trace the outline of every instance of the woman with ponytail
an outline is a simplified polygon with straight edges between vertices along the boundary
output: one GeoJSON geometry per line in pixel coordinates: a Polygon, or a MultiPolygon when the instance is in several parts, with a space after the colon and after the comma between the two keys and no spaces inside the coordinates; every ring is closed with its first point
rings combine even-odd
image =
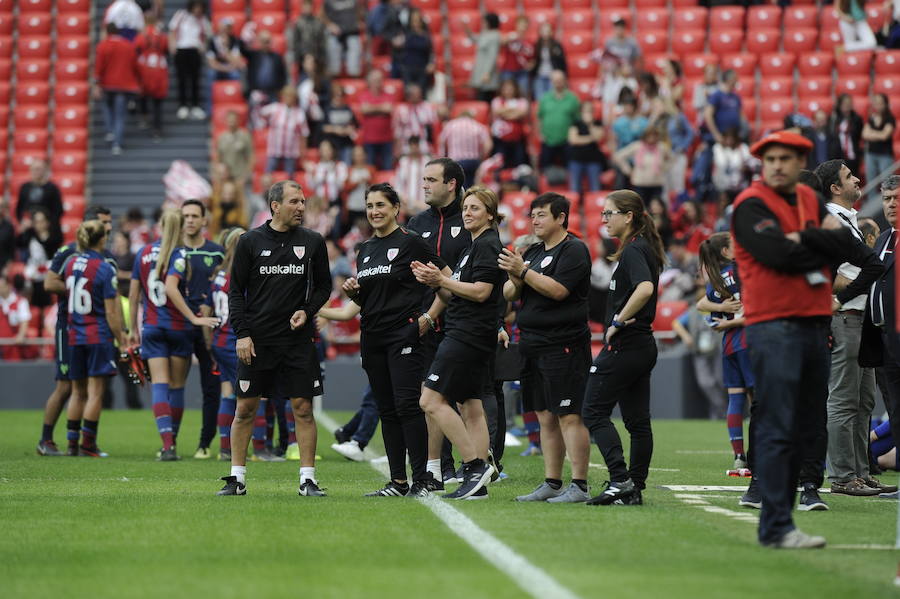
{"type": "Polygon", "coordinates": [[[82,222],[77,232],[77,253],[73,254],[64,265],[62,275],[68,296],[68,332],[70,351],[70,375],[73,387],[68,409],[68,456],[107,457],[98,447],[96,442],[103,397],[108,377],[117,374],[116,362],[117,356],[114,341],[124,347],[124,341],[116,289],[117,281],[115,269],[106,261],[102,253],[108,239],[106,227],[99,219],[82,222]]]}
{"type": "Polygon", "coordinates": [[[141,329],[137,325],[138,309],[131,309],[130,340],[132,344],[140,343],[142,357],[147,360],[150,372],[153,412],[162,441],[162,448],[158,456],[161,461],[174,461],[178,459],[175,447],[184,407],[184,387],[193,350],[193,326],[215,327],[218,321],[214,318],[199,317],[191,313],[181,293],[175,298],[167,294],[166,279],[176,273],[183,275],[187,265],[183,251],[179,248],[182,236],[183,217],[181,211],[165,211],[160,220],[161,239],[144,246],[138,253],[135,259],[129,293],[129,305],[136,307],[143,294],[143,317],[141,329]]]}
{"type": "Polygon", "coordinates": [[[653,449],[650,409],[650,376],[657,359],[657,347],[651,330],[656,311],[659,275],[665,262],[665,255],[661,239],[640,195],[630,190],[618,190],[607,197],[602,215],[610,235],[618,239],[621,245],[613,258],[619,262],[610,281],[606,318],[606,344],[594,361],[590,371],[583,409],[583,420],[603,456],[609,471],[610,478],[603,493],[587,501],[588,505],[642,505],[642,491],[645,487],[653,449]],[[631,440],[630,467],[626,465],[620,437],[611,420],[612,411],[617,404],[620,408],[623,420],[631,440]]]}
{"type": "Polygon", "coordinates": [[[726,420],[730,440],[734,453],[734,470],[739,474],[746,474],[739,471],[749,468],[743,440],[743,418],[746,400],[751,399],[754,382],[744,330],[744,321],[740,299],[740,283],[736,269],[731,234],[722,232],[715,234],[700,244],[700,264],[708,279],[706,296],[698,301],[697,309],[712,312],[712,325],[716,330],[723,331],[723,381],[728,393],[728,406],[726,420]]]}

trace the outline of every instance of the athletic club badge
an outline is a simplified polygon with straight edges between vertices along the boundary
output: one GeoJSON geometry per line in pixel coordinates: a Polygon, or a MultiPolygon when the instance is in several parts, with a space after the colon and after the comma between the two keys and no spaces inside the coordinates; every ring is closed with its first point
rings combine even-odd
{"type": "Polygon", "coordinates": [[[246,392],[249,388],[250,384],[250,380],[240,380],[239,382],[239,386],[242,392],[246,392]]]}
{"type": "Polygon", "coordinates": [[[452,226],[450,231],[453,238],[457,237],[461,230],[461,227],[457,226],[452,226]]]}
{"type": "Polygon", "coordinates": [[[387,250],[387,258],[390,262],[391,261],[397,256],[399,252],[399,248],[391,248],[387,250]]]}
{"type": "Polygon", "coordinates": [[[302,260],[305,255],[305,246],[293,246],[293,251],[295,255],[297,258],[302,260]]]}
{"type": "Polygon", "coordinates": [[[542,269],[545,268],[552,262],[553,258],[552,256],[547,256],[542,259],[540,266],[542,269]]]}
{"type": "Polygon", "coordinates": [[[422,238],[428,239],[431,235],[431,231],[427,231],[423,233],[422,234],[422,238]]]}

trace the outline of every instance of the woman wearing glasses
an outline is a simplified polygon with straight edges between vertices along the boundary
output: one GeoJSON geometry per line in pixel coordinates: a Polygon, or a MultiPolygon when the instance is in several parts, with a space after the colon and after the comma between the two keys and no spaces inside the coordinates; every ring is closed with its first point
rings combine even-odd
{"type": "Polygon", "coordinates": [[[583,420],[603,456],[609,470],[610,480],[602,493],[588,501],[589,505],[641,505],[653,448],[650,412],[650,376],[657,359],[657,351],[651,327],[656,311],[659,274],[666,259],[661,239],[639,195],[631,190],[618,190],[607,197],[602,215],[610,234],[621,242],[614,259],[619,262],[610,282],[606,318],[606,345],[594,361],[590,369],[583,409],[583,420]],[[624,423],[631,439],[630,466],[626,466],[621,440],[610,418],[616,404],[620,407],[624,423]]]}

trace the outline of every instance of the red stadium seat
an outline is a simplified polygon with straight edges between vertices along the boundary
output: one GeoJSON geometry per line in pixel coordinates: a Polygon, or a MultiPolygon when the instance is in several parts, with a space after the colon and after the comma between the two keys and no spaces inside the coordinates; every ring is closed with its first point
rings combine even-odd
{"type": "Polygon", "coordinates": [[[29,81],[18,85],[15,92],[15,96],[17,105],[45,104],[49,101],[50,93],[50,89],[49,84],[45,82],[29,81]]]}
{"type": "Polygon", "coordinates": [[[659,52],[655,53],[644,55],[644,67],[647,71],[657,75],[663,74],[662,73],[666,63],[674,58],[667,53],[663,52],[659,52]]]}
{"type": "Polygon", "coordinates": [[[268,31],[274,34],[284,35],[286,24],[286,15],[282,12],[267,12],[258,14],[254,13],[252,18],[253,22],[257,24],[257,31],[268,31]]]}
{"type": "Polygon", "coordinates": [[[59,152],[54,155],[51,164],[51,169],[55,176],[62,174],[85,174],[87,163],[87,156],[86,152],[59,152]]]}
{"type": "Polygon", "coordinates": [[[56,4],[58,13],[62,14],[77,13],[85,15],[89,14],[90,8],[90,0],[57,0],[56,4]]]}
{"type": "Polygon", "coordinates": [[[863,94],[861,95],[851,95],[853,105],[853,109],[860,115],[869,115],[869,106],[870,102],[868,94],[863,94]]]}
{"type": "Polygon", "coordinates": [[[888,16],[888,15],[883,6],[875,3],[865,5],[865,11],[867,15],[867,20],[870,27],[873,31],[877,31],[881,30],[888,16]]]}
{"type": "Polygon", "coordinates": [[[479,8],[479,4],[478,0],[445,0],[446,8],[447,6],[448,13],[454,13],[460,11],[477,11],[479,8]]]}
{"type": "Polygon", "coordinates": [[[841,32],[836,28],[826,29],[822,28],[820,31],[819,40],[819,47],[820,51],[834,51],[835,48],[843,45],[843,38],[841,32]]]}
{"type": "Polygon", "coordinates": [[[242,31],[248,21],[247,16],[243,13],[231,13],[222,12],[218,13],[214,13],[212,19],[215,29],[219,29],[222,21],[225,19],[231,19],[233,25],[231,30],[237,34],[242,31]]]}
{"type": "Polygon", "coordinates": [[[440,0],[414,0],[411,4],[421,10],[441,10],[442,1],[440,0]]]}
{"type": "Polygon", "coordinates": [[[88,127],[89,113],[87,106],[71,106],[57,109],[54,116],[54,124],[56,129],[67,128],[88,127]]]}
{"type": "Polygon", "coordinates": [[[212,96],[213,103],[234,104],[244,102],[242,86],[239,81],[217,81],[213,83],[212,96]]]}
{"type": "Polygon", "coordinates": [[[668,32],[659,30],[649,30],[651,31],[638,32],[636,37],[642,51],[645,55],[650,54],[666,53],[668,44],[668,32]]]}
{"type": "Polygon", "coordinates": [[[385,79],[383,87],[385,93],[392,95],[397,102],[403,101],[404,97],[404,88],[402,80],[398,79],[385,79]]]}
{"type": "Polygon", "coordinates": [[[46,151],[22,151],[20,152],[16,152],[10,157],[11,163],[11,167],[14,176],[27,173],[31,165],[34,160],[46,160],[46,151]]]}
{"type": "Polygon", "coordinates": [[[84,195],[84,180],[85,178],[83,174],[65,173],[53,178],[59,187],[63,197],[70,195],[84,195]]]}
{"type": "Polygon", "coordinates": [[[699,6],[691,8],[682,8],[675,11],[673,17],[674,33],[692,30],[695,31],[705,31],[708,23],[708,9],[699,6]]]}
{"type": "Polygon", "coordinates": [[[834,102],[833,96],[827,96],[804,98],[800,99],[798,106],[798,111],[803,114],[811,118],[814,116],[817,111],[821,110],[830,115],[834,102]]]}
{"type": "Polygon", "coordinates": [[[69,36],[74,35],[81,36],[90,34],[90,20],[88,14],[66,14],[58,16],[57,23],[57,35],[64,36],[69,36]]]}
{"type": "Polygon", "coordinates": [[[26,60],[20,59],[17,64],[16,69],[16,75],[19,82],[30,81],[48,81],[50,72],[50,60],[36,60],[32,59],[26,60]]]}
{"type": "Polygon", "coordinates": [[[656,335],[662,333],[661,337],[665,337],[674,338],[673,327],[673,322],[689,309],[688,301],[662,301],[657,304],[656,316],[652,324],[653,331],[656,335]]]}
{"type": "Polygon", "coordinates": [[[782,11],[781,7],[772,5],[750,6],[747,16],[747,30],[752,31],[762,29],[781,29],[782,11]]]}
{"type": "Polygon", "coordinates": [[[818,41],[818,30],[811,28],[797,29],[785,33],[783,40],[783,48],[785,52],[789,52],[801,55],[814,51],[818,41]]]}
{"type": "Polygon", "coordinates": [[[12,37],[4,36],[0,38],[0,59],[7,60],[12,59],[13,49],[12,37]]]}
{"type": "Polygon", "coordinates": [[[831,75],[834,62],[834,57],[832,53],[826,52],[814,52],[816,53],[803,54],[798,57],[798,70],[801,77],[831,75]]]}
{"type": "Polygon", "coordinates": [[[668,31],[669,23],[669,13],[667,9],[663,8],[646,8],[637,12],[635,23],[638,31],[668,31]]]}
{"type": "Polygon", "coordinates": [[[47,153],[49,134],[46,128],[43,129],[24,129],[16,130],[13,135],[13,146],[16,153],[24,151],[27,152],[36,152],[47,153]]]}
{"type": "Polygon", "coordinates": [[[792,95],[793,81],[791,77],[763,77],[760,83],[759,93],[761,98],[767,102],[769,98],[789,97],[792,95]]]}
{"type": "Polygon", "coordinates": [[[58,38],[56,49],[58,59],[88,59],[90,55],[90,38],[87,36],[67,36],[58,38]]]}
{"type": "Polygon", "coordinates": [[[667,0],[635,0],[635,6],[638,12],[650,8],[666,8],[668,3],[667,0]]]}
{"type": "MultiPolygon", "coordinates": [[[[567,56],[589,53],[594,48],[593,36],[592,32],[579,30],[563,36],[560,41],[567,56]]],[[[639,40],[642,50],[646,53],[651,51],[644,45],[643,40],[639,40]]]]}
{"type": "Polygon", "coordinates": [[[597,0],[597,7],[601,13],[605,13],[608,9],[620,9],[629,7],[629,0],[597,0]]]}
{"type": "Polygon", "coordinates": [[[844,52],[836,61],[836,70],[839,77],[850,75],[858,75],[869,74],[874,56],[874,52],[870,51],[857,51],[855,52],[844,52]]]}
{"type": "Polygon", "coordinates": [[[74,81],[80,82],[88,80],[89,76],[89,64],[87,60],[79,60],[66,59],[62,60],[57,60],[55,64],[55,74],[57,82],[74,81]]]}
{"type": "Polygon", "coordinates": [[[474,69],[474,59],[464,59],[462,60],[454,60],[451,66],[451,77],[455,85],[461,85],[466,86],[474,69]]]}
{"type": "Polygon", "coordinates": [[[285,0],[251,0],[251,14],[255,14],[263,12],[279,12],[284,13],[286,9],[286,4],[285,0]]]}
{"type": "Polygon", "coordinates": [[[44,14],[36,13],[30,13],[21,15],[18,23],[19,35],[24,37],[39,36],[49,36],[52,28],[52,19],[49,13],[44,14]]]}
{"type": "Polygon", "coordinates": [[[832,95],[832,81],[831,77],[802,77],[798,80],[797,91],[797,95],[801,100],[806,99],[832,95]]]}
{"type": "Polygon", "coordinates": [[[517,0],[485,0],[484,7],[485,12],[492,12],[496,14],[515,14],[517,7],[517,0]]]}
{"type": "Polygon", "coordinates": [[[846,93],[852,96],[867,96],[871,82],[868,76],[857,76],[845,75],[837,78],[835,86],[835,94],[838,95],[846,93]]]}
{"type": "MultiPolygon", "coordinates": [[[[571,31],[593,31],[594,27],[595,16],[592,10],[574,9],[570,10],[566,9],[561,16],[560,22],[564,35],[571,31]]],[[[566,43],[564,41],[567,36],[563,35],[562,43],[566,43]]]]}
{"type": "Polygon", "coordinates": [[[0,106],[0,127],[2,127],[2,130],[5,131],[8,125],[9,117],[9,105],[0,106]]]}
{"type": "Polygon", "coordinates": [[[789,6],[784,9],[783,24],[786,33],[793,29],[800,28],[816,27],[818,23],[818,10],[816,7],[802,6],[789,6]]]}
{"type": "Polygon", "coordinates": [[[614,23],[618,20],[624,20],[626,24],[626,30],[630,30],[632,23],[631,11],[625,8],[621,9],[610,9],[605,11],[601,11],[601,16],[597,21],[600,39],[603,40],[612,35],[614,30],[614,23]]]}
{"type": "Polygon", "coordinates": [[[569,78],[591,78],[597,76],[599,69],[599,64],[588,55],[581,55],[579,56],[571,56],[567,57],[567,65],[569,78]]]}
{"type": "Polygon", "coordinates": [[[599,214],[604,208],[605,201],[610,192],[608,191],[599,191],[597,192],[587,192],[584,196],[584,211],[586,216],[594,214],[599,214]]]}
{"type": "Polygon", "coordinates": [[[677,31],[672,38],[672,50],[680,56],[685,57],[686,55],[702,53],[705,46],[706,36],[705,32],[690,30],[688,31],[677,31]]]}
{"type": "Polygon", "coordinates": [[[459,58],[474,58],[476,51],[475,41],[467,36],[462,36],[460,37],[452,37],[450,43],[450,49],[451,55],[454,59],[459,58]]]}
{"type": "Polygon", "coordinates": [[[84,129],[79,129],[58,129],[54,132],[53,141],[53,145],[54,151],[86,151],[88,147],[88,132],[84,129]]]}
{"type": "Polygon", "coordinates": [[[530,207],[530,202],[537,197],[537,193],[525,191],[527,192],[505,192],[503,195],[502,204],[508,207],[513,217],[527,217],[530,207]]]}
{"type": "Polygon", "coordinates": [[[219,128],[223,129],[227,127],[227,115],[233,111],[238,115],[238,120],[242,127],[247,125],[249,113],[249,107],[245,104],[221,104],[214,105],[212,119],[213,126],[219,128]]]}
{"type": "Polygon", "coordinates": [[[754,78],[746,78],[744,79],[740,79],[736,82],[735,89],[735,93],[741,97],[742,101],[755,100],[756,92],[756,84],[754,78]]]}
{"type": "Polygon", "coordinates": [[[777,30],[756,30],[748,34],[747,39],[747,51],[758,54],[762,54],[774,52],[778,51],[778,47],[781,33],[777,30]]]}
{"type": "Polygon", "coordinates": [[[213,0],[210,4],[210,9],[213,15],[222,12],[245,12],[245,0],[213,0]]]}
{"type": "Polygon", "coordinates": [[[822,29],[827,29],[838,28],[839,26],[840,17],[838,12],[834,5],[826,5],[823,6],[819,16],[822,29]]]}
{"type": "Polygon", "coordinates": [[[735,53],[740,51],[743,44],[744,35],[742,30],[729,29],[714,32],[710,32],[710,51],[719,55],[735,53]]]}
{"type": "Polygon", "coordinates": [[[527,9],[526,13],[530,20],[529,31],[536,36],[540,26],[544,23],[548,23],[555,29],[558,22],[558,15],[555,9],[551,8],[536,8],[532,9],[527,9]]]}
{"type": "Polygon", "coordinates": [[[510,219],[509,226],[509,230],[513,238],[517,238],[523,235],[527,235],[532,233],[531,219],[522,216],[518,217],[514,216],[510,219]]]}
{"type": "Polygon", "coordinates": [[[17,51],[20,58],[35,59],[49,59],[51,55],[52,47],[50,36],[30,36],[28,37],[20,37],[17,46],[17,51]]]}
{"type": "Polygon", "coordinates": [[[52,0],[19,0],[18,4],[20,13],[33,13],[33,12],[49,14],[52,8],[52,0]]]}
{"type": "Polygon", "coordinates": [[[587,78],[574,78],[569,81],[569,86],[572,92],[582,101],[590,100],[593,96],[593,92],[596,85],[596,79],[591,77],[587,78]]]}
{"type": "Polygon", "coordinates": [[[451,118],[455,118],[459,116],[465,111],[471,112],[474,119],[486,125],[489,123],[489,119],[490,107],[489,103],[480,101],[467,101],[465,102],[455,102],[451,112],[451,118]]]}
{"type": "Polygon", "coordinates": [[[549,10],[554,8],[555,4],[554,0],[522,0],[523,8],[526,14],[531,14],[535,10],[549,10]]]}
{"type": "Polygon", "coordinates": [[[714,32],[729,29],[744,29],[745,23],[745,9],[740,6],[716,6],[711,9],[710,14],[710,31],[714,32]]]}
{"type": "Polygon", "coordinates": [[[567,0],[565,7],[567,9],[577,9],[581,10],[586,9],[593,9],[593,0],[567,0]]]}
{"type": "MultiPolygon", "coordinates": [[[[12,96],[11,91],[11,85],[8,81],[4,81],[0,80],[0,105],[8,105],[12,96]]],[[[0,149],[5,146],[0,145],[0,149]]]]}
{"type": "Polygon", "coordinates": [[[702,75],[704,67],[708,64],[718,64],[719,60],[717,56],[712,54],[704,54],[694,54],[685,57],[682,64],[685,76],[688,77],[698,77],[702,75]]]}
{"type": "Polygon", "coordinates": [[[13,18],[12,14],[8,14],[0,13],[0,35],[5,36],[10,36],[13,32],[13,18]]]}
{"type": "Polygon", "coordinates": [[[63,209],[65,214],[78,218],[83,219],[87,205],[84,197],[72,195],[73,196],[67,196],[63,201],[63,209]]]}
{"type": "MultiPolygon", "coordinates": [[[[895,97],[900,91],[900,74],[888,75],[875,78],[872,92],[885,94],[889,97],[895,97]]],[[[894,103],[900,105],[900,103],[896,102],[894,103]]]]}
{"type": "Polygon", "coordinates": [[[685,8],[690,8],[695,7],[699,4],[699,0],[672,0],[672,6],[676,9],[681,10],[685,8]]]}
{"type": "Polygon", "coordinates": [[[892,74],[896,74],[900,73],[900,50],[887,50],[875,53],[875,63],[874,67],[877,81],[877,75],[892,74]]]}
{"type": "Polygon", "coordinates": [[[17,107],[13,115],[14,125],[16,129],[46,129],[49,121],[49,109],[47,105],[26,105],[17,107]]]}
{"type": "Polygon", "coordinates": [[[467,26],[473,32],[480,32],[481,20],[481,16],[479,12],[475,10],[454,10],[448,14],[447,21],[451,37],[465,35],[467,26]]]}
{"type": "Polygon", "coordinates": [[[61,231],[63,234],[63,239],[65,243],[69,243],[75,241],[78,228],[82,222],[82,218],[76,218],[70,215],[64,214],[61,219],[61,231]]]}
{"type": "Polygon", "coordinates": [[[796,59],[794,55],[783,53],[771,53],[760,56],[760,71],[763,77],[778,76],[787,77],[792,75],[796,59]]]}
{"type": "Polygon", "coordinates": [[[756,55],[748,53],[740,53],[738,54],[729,54],[721,56],[721,67],[724,69],[732,69],[741,76],[754,76],[756,67],[759,59],[756,55]]]}

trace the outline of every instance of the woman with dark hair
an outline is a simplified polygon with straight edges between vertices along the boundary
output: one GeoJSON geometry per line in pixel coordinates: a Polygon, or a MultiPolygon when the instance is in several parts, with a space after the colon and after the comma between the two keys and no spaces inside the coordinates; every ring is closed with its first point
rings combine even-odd
{"type": "Polygon", "coordinates": [[[650,376],[657,359],[657,350],[651,327],[656,313],[659,274],[665,263],[665,254],[662,242],[640,196],[631,190],[617,190],[607,197],[602,215],[611,236],[619,239],[620,245],[614,258],[619,262],[611,281],[606,313],[606,345],[594,361],[590,371],[583,409],[583,418],[608,467],[610,479],[602,493],[588,501],[588,505],[642,505],[642,491],[645,487],[653,449],[650,409],[650,376]],[[624,423],[630,435],[630,467],[626,466],[620,437],[611,420],[612,411],[618,404],[624,423]]]}
{"type": "Polygon", "coordinates": [[[548,22],[543,22],[539,28],[539,37],[536,43],[534,53],[534,65],[532,69],[534,96],[534,100],[537,101],[552,88],[550,78],[553,71],[559,70],[567,74],[567,67],[565,51],[559,41],[553,37],[553,26],[548,22]]]}
{"type": "Polygon", "coordinates": [[[660,198],[652,198],[648,203],[648,211],[661,238],[665,247],[668,247],[674,235],[672,223],[667,203],[660,198]]]}
{"type": "Polygon", "coordinates": [[[466,33],[476,44],[476,53],[474,67],[468,84],[477,91],[478,100],[490,102],[499,88],[499,75],[498,58],[502,41],[499,29],[499,17],[494,13],[486,13],[484,18],[482,31],[476,36],[467,28],[466,33]]]}
{"type": "MultiPolygon", "coordinates": [[[[437,299],[427,314],[420,311],[425,286],[414,277],[412,265],[419,263],[431,264],[441,276],[449,275],[449,270],[427,242],[418,235],[400,226],[397,221],[401,206],[400,196],[388,183],[380,183],[370,187],[366,195],[366,216],[375,234],[360,246],[357,256],[357,276],[346,280],[342,287],[347,294],[360,308],[360,347],[363,367],[367,373],[381,419],[383,439],[391,477],[384,487],[366,495],[374,497],[425,497],[438,486],[426,469],[428,433],[424,413],[419,404],[420,389],[424,368],[423,353],[419,350],[420,336],[439,315],[437,299]],[[412,470],[412,486],[408,481],[406,466],[407,452],[412,470]]],[[[326,311],[325,318],[332,316],[326,311]]]]}
{"type": "Polygon", "coordinates": [[[503,155],[504,163],[504,168],[511,168],[526,162],[526,136],[525,125],[528,115],[529,105],[528,100],[522,97],[518,84],[515,79],[506,79],[501,83],[500,92],[491,102],[491,112],[493,119],[491,123],[491,133],[494,140],[494,147],[503,155]]]}
{"type": "Polygon", "coordinates": [[[52,304],[52,297],[44,290],[44,279],[51,260],[63,242],[62,235],[58,226],[51,221],[48,212],[43,208],[36,208],[31,213],[31,225],[18,235],[17,244],[24,252],[24,257],[26,264],[25,275],[32,284],[32,293],[30,304],[41,309],[41,317],[38,323],[39,330],[43,330],[43,310],[52,304]]]}
{"type": "Polygon", "coordinates": [[[183,120],[189,117],[195,120],[206,119],[206,112],[200,107],[199,96],[199,88],[203,65],[202,54],[212,33],[211,25],[206,13],[206,4],[201,0],[188,0],[184,9],[176,11],[169,23],[169,36],[168,51],[173,54],[177,78],[179,107],[177,113],[178,119],[183,120]]]}
{"type": "Polygon", "coordinates": [[[394,39],[393,43],[397,49],[396,56],[400,60],[395,60],[393,65],[394,71],[393,76],[402,78],[405,85],[414,84],[418,85],[424,90],[428,89],[429,77],[435,72],[435,59],[431,35],[421,11],[417,9],[412,9],[409,15],[409,26],[403,34],[394,39]]]}
{"type": "Polygon", "coordinates": [[[833,113],[830,120],[830,128],[837,139],[840,150],[840,155],[852,172],[859,172],[861,153],[861,138],[863,127],[863,121],[859,114],[854,110],[852,97],[846,93],[838,96],[833,113]]]}
{"type": "MultiPolygon", "coordinates": [[[[896,128],[896,121],[890,109],[889,100],[884,93],[873,94],[870,114],[862,130],[861,137],[866,143],[865,163],[866,177],[869,182],[884,171],[890,168],[894,161],[893,138],[896,128]]],[[[870,201],[881,200],[881,194],[878,189],[874,189],[870,194],[870,201]]]]}
{"type": "Polygon", "coordinates": [[[669,59],[664,62],[662,68],[662,73],[657,79],[659,95],[664,101],[666,105],[666,109],[670,111],[680,106],[684,95],[684,87],[682,78],[683,74],[683,70],[680,62],[673,59],[669,59]]]}
{"type": "Polygon", "coordinates": [[[599,146],[605,135],[605,130],[601,119],[595,116],[593,102],[586,101],[581,104],[580,117],[569,127],[568,134],[569,150],[568,154],[569,188],[579,193],[583,191],[600,191],[600,176],[606,165],[606,159],[599,146]],[[586,190],[582,184],[585,177],[587,181],[586,190]]]}

